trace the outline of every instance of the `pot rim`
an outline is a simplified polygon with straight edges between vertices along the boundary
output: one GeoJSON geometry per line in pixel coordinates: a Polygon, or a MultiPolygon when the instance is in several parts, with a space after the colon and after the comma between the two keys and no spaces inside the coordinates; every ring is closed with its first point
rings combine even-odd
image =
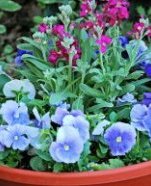
{"type": "Polygon", "coordinates": [[[3,180],[12,182],[28,184],[37,185],[49,185],[58,186],[56,185],[63,186],[71,186],[99,184],[110,183],[118,182],[122,181],[135,179],[140,177],[144,177],[150,175],[151,173],[151,161],[147,161],[149,162],[140,163],[135,165],[126,166],[126,167],[109,170],[98,171],[88,172],[83,172],[63,173],[57,173],[39,172],[27,170],[12,168],[4,166],[0,166],[0,179],[3,180]]]}

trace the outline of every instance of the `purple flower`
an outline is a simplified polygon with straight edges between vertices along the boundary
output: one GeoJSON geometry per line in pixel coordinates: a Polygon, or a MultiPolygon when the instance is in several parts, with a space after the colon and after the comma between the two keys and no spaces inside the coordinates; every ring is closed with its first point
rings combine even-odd
{"type": "Polygon", "coordinates": [[[104,136],[105,140],[109,147],[113,156],[122,156],[131,151],[136,142],[136,132],[134,128],[130,125],[125,123],[119,122],[117,122],[107,129],[104,136]]]}
{"type": "Polygon", "coordinates": [[[82,138],[83,142],[86,142],[89,138],[90,137],[89,130],[89,123],[84,117],[79,115],[79,116],[68,115],[64,117],[63,122],[63,126],[72,126],[77,129],[79,133],[81,138],[82,138]]]}
{"type": "Polygon", "coordinates": [[[43,129],[50,129],[50,125],[51,119],[49,115],[49,112],[47,113],[41,117],[39,114],[38,110],[35,108],[33,109],[33,113],[36,119],[34,122],[36,128],[37,127],[43,129]]]}
{"type": "Polygon", "coordinates": [[[10,100],[2,104],[0,111],[0,115],[1,114],[4,121],[10,125],[20,124],[22,125],[26,125],[30,124],[29,116],[28,114],[28,110],[27,106],[23,103],[18,103],[14,101],[10,100]]]}
{"type": "Polygon", "coordinates": [[[51,121],[59,125],[62,125],[63,124],[63,120],[65,116],[69,115],[78,116],[84,116],[84,114],[79,110],[73,110],[70,112],[65,108],[58,107],[55,112],[55,114],[51,116],[51,121]]]}
{"type": "Polygon", "coordinates": [[[78,161],[83,150],[83,141],[80,136],[78,130],[71,126],[64,126],[58,129],[57,137],[56,142],[53,142],[50,147],[49,151],[51,156],[52,156],[53,160],[54,160],[57,162],[61,162],[69,164],[70,163],[74,163],[78,161]]]}
{"type": "Polygon", "coordinates": [[[151,77],[151,64],[146,64],[145,67],[145,72],[148,77],[151,77]]]}
{"type": "Polygon", "coordinates": [[[151,92],[146,92],[148,93],[144,93],[144,97],[142,101],[142,105],[143,104],[147,106],[149,106],[151,103],[151,92]]]}
{"type": "Polygon", "coordinates": [[[9,126],[5,132],[4,135],[5,133],[3,141],[6,147],[8,148],[12,148],[13,150],[17,150],[17,149],[22,151],[26,150],[30,143],[30,141],[25,134],[25,131],[23,127],[20,126],[22,125],[16,125],[12,126],[9,126]]]}
{"type": "Polygon", "coordinates": [[[35,98],[36,92],[34,85],[27,79],[22,80],[18,80],[17,79],[10,81],[4,85],[3,91],[4,95],[8,98],[12,98],[16,97],[16,93],[19,92],[20,92],[25,95],[27,95],[28,98],[32,100],[33,99],[35,98]]]}
{"type": "Polygon", "coordinates": [[[126,103],[133,104],[137,102],[137,101],[134,96],[133,94],[129,93],[125,94],[122,98],[118,98],[117,103],[119,105],[128,104],[126,103]]]}
{"type": "Polygon", "coordinates": [[[18,49],[17,54],[15,58],[15,62],[16,66],[20,67],[20,66],[24,65],[23,64],[22,56],[25,54],[33,55],[33,52],[31,51],[26,50],[18,49]]]}
{"type": "Polygon", "coordinates": [[[43,23],[38,26],[38,31],[42,33],[46,33],[49,28],[48,25],[47,25],[43,23]]]}
{"type": "Polygon", "coordinates": [[[151,107],[149,107],[148,110],[147,114],[144,118],[143,121],[144,127],[148,133],[148,134],[150,137],[151,139],[151,107]]]}
{"type": "Polygon", "coordinates": [[[129,43],[129,39],[125,36],[121,36],[118,38],[120,43],[123,48],[125,48],[128,43],[129,43]]]}
{"type": "Polygon", "coordinates": [[[145,105],[139,104],[135,104],[137,105],[134,105],[132,109],[130,114],[131,120],[131,125],[135,127],[137,130],[142,131],[146,131],[146,129],[144,125],[144,121],[143,123],[144,118],[147,114],[148,109],[145,105]]]}

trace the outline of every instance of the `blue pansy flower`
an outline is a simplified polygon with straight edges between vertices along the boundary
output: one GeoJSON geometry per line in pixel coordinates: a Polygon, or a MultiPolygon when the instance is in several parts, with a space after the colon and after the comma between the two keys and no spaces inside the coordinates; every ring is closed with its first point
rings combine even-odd
{"type": "Polygon", "coordinates": [[[14,150],[19,150],[23,151],[26,150],[30,143],[30,141],[25,134],[25,132],[24,128],[21,127],[21,125],[16,125],[12,126],[9,126],[5,132],[4,139],[3,138],[5,146],[8,148],[12,148],[14,150]]]}
{"type": "Polygon", "coordinates": [[[49,115],[49,112],[44,115],[41,117],[37,109],[35,107],[33,110],[33,113],[36,119],[34,121],[35,127],[37,127],[41,129],[50,129],[50,125],[51,119],[49,115]]]}
{"type": "Polygon", "coordinates": [[[83,146],[83,141],[80,136],[78,130],[71,126],[64,126],[58,129],[57,137],[56,141],[52,143],[49,150],[50,154],[54,161],[59,162],[68,163],[66,164],[73,163],[77,162],[80,158],[80,156],[83,150],[84,144],[83,146]]]}
{"type": "Polygon", "coordinates": [[[125,123],[119,122],[117,122],[107,129],[104,136],[106,142],[110,149],[112,155],[115,156],[122,156],[131,151],[136,142],[136,132],[133,126],[130,125],[125,123]]]}
{"type": "Polygon", "coordinates": [[[133,94],[129,93],[128,93],[126,94],[121,98],[118,98],[117,103],[117,105],[132,104],[138,103],[137,102],[137,101],[134,96],[133,94]]]}
{"type": "Polygon", "coordinates": [[[98,124],[94,129],[92,133],[92,135],[98,136],[99,135],[103,135],[105,128],[106,127],[111,123],[107,120],[104,120],[98,123],[98,124]]]}
{"type": "Polygon", "coordinates": [[[147,106],[149,106],[151,103],[151,92],[146,92],[145,94],[144,92],[144,97],[141,103],[147,106]]]}
{"type": "Polygon", "coordinates": [[[0,152],[3,152],[5,149],[4,139],[5,135],[6,126],[2,125],[0,127],[0,152]]]}
{"type": "Polygon", "coordinates": [[[136,64],[140,65],[141,68],[145,68],[145,66],[151,62],[151,52],[148,53],[148,48],[145,42],[141,40],[141,41],[136,40],[132,40],[132,42],[131,40],[129,44],[133,47],[132,48],[138,47],[136,48],[138,48],[137,51],[137,56],[135,62],[136,64]]]}
{"type": "Polygon", "coordinates": [[[72,126],[77,129],[80,135],[80,136],[85,143],[89,138],[90,137],[89,130],[89,125],[90,125],[88,121],[82,116],[78,116],[68,115],[64,117],[63,122],[63,126],[72,126]]]}
{"type": "Polygon", "coordinates": [[[15,58],[15,62],[16,66],[20,67],[20,66],[24,65],[23,64],[22,56],[25,54],[33,55],[33,52],[28,50],[26,50],[18,49],[17,52],[17,54],[15,58]]]}
{"type": "Polygon", "coordinates": [[[142,131],[146,131],[146,129],[144,125],[144,122],[143,121],[146,115],[147,115],[148,109],[146,105],[139,104],[135,104],[137,105],[134,105],[130,113],[131,121],[131,125],[135,127],[137,130],[142,131]]]}
{"type": "Polygon", "coordinates": [[[7,124],[12,125],[19,124],[24,125],[26,125],[30,124],[29,113],[28,115],[28,110],[27,106],[23,103],[18,103],[14,101],[10,100],[2,104],[0,111],[0,115],[1,114],[3,119],[7,124]]]}
{"type": "Polygon", "coordinates": [[[129,45],[129,41],[128,37],[124,36],[119,36],[119,38],[118,39],[122,47],[125,48],[128,43],[129,45]]]}
{"type": "Polygon", "coordinates": [[[62,125],[63,124],[63,120],[65,116],[69,115],[78,116],[83,116],[85,115],[81,112],[83,111],[77,110],[72,110],[70,113],[66,108],[58,107],[55,112],[54,115],[51,116],[51,121],[59,125],[62,125]]]}
{"type": "Polygon", "coordinates": [[[19,80],[15,79],[10,81],[4,85],[3,90],[4,95],[8,98],[12,98],[16,97],[16,92],[23,92],[21,93],[27,95],[28,98],[32,100],[33,99],[35,98],[36,92],[34,85],[27,79],[21,80],[19,80]]]}

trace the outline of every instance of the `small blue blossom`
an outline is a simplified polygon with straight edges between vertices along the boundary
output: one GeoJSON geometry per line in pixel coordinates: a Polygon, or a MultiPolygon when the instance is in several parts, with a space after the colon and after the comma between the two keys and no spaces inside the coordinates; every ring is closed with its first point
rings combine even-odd
{"type": "Polygon", "coordinates": [[[30,143],[30,141],[25,134],[25,132],[24,128],[20,125],[16,125],[12,126],[9,126],[5,132],[4,139],[3,138],[5,146],[8,148],[12,148],[13,150],[17,150],[17,149],[22,151],[26,150],[30,143]]]}
{"type": "Polygon", "coordinates": [[[124,36],[120,36],[118,39],[122,47],[125,48],[128,43],[129,45],[129,41],[128,37],[124,36]]]}
{"type": "Polygon", "coordinates": [[[3,152],[5,149],[4,141],[5,133],[5,126],[1,125],[0,128],[0,152],[3,152]]]}
{"type": "Polygon", "coordinates": [[[135,127],[137,130],[142,131],[146,131],[146,129],[144,125],[144,122],[143,121],[145,116],[147,115],[148,109],[146,105],[139,104],[135,104],[137,105],[134,105],[132,109],[130,114],[131,120],[131,125],[135,127]]]}
{"type": "Polygon", "coordinates": [[[107,129],[104,136],[105,140],[109,147],[113,156],[122,156],[131,151],[136,142],[136,132],[133,126],[130,125],[125,123],[119,122],[117,122],[107,129]]]}
{"type": "Polygon", "coordinates": [[[54,115],[51,116],[51,121],[59,125],[62,125],[63,124],[63,120],[65,116],[70,115],[72,115],[76,117],[77,116],[84,116],[84,114],[79,110],[73,110],[70,112],[65,108],[58,107],[55,112],[54,115]]]}
{"type": "Polygon", "coordinates": [[[29,120],[28,110],[27,106],[23,103],[19,103],[19,105],[17,102],[10,100],[2,104],[0,111],[0,115],[1,114],[3,119],[7,124],[12,125],[19,124],[23,125],[27,125],[30,124],[30,118],[29,120]]]}
{"type": "Polygon", "coordinates": [[[144,97],[141,103],[147,106],[149,106],[151,103],[151,92],[146,92],[145,94],[144,92],[144,97]]]}
{"type": "Polygon", "coordinates": [[[135,40],[131,40],[133,41],[130,41],[130,45],[134,48],[136,47],[138,48],[137,51],[136,64],[139,64],[140,67],[143,68],[149,63],[150,63],[151,59],[151,53],[148,53],[148,48],[144,41],[140,40],[142,41],[135,40]]]}
{"type": "Polygon", "coordinates": [[[35,107],[33,110],[33,113],[36,119],[34,121],[35,127],[37,127],[41,129],[50,129],[50,125],[51,119],[49,115],[49,112],[44,115],[41,117],[37,109],[35,107]]]}
{"type": "Polygon", "coordinates": [[[148,110],[147,114],[143,119],[144,128],[146,129],[146,133],[147,131],[149,136],[151,139],[151,107],[149,107],[148,110]]]}
{"type": "Polygon", "coordinates": [[[21,92],[23,94],[27,95],[28,98],[32,100],[33,99],[35,98],[36,92],[34,85],[27,79],[21,80],[14,79],[16,80],[12,80],[4,85],[3,92],[7,99],[8,98],[12,98],[16,97],[16,92],[21,92]]]}
{"type": "Polygon", "coordinates": [[[117,103],[117,105],[121,105],[129,103],[127,104],[133,104],[137,102],[137,101],[134,96],[133,94],[129,93],[125,94],[122,98],[118,98],[117,103]]]}
{"type": "Polygon", "coordinates": [[[78,130],[71,126],[64,126],[58,129],[57,137],[56,142],[53,142],[50,147],[49,151],[52,158],[57,162],[61,162],[69,164],[70,163],[74,163],[78,161],[83,150],[83,141],[80,136],[78,130]]]}
{"type": "Polygon", "coordinates": [[[81,138],[82,138],[83,142],[86,142],[89,138],[90,137],[89,130],[89,125],[90,125],[88,121],[82,116],[78,116],[68,115],[64,117],[63,122],[63,126],[72,126],[78,130],[81,138]]]}
{"type": "Polygon", "coordinates": [[[95,128],[92,133],[92,135],[98,136],[99,135],[103,135],[104,131],[104,128],[108,126],[110,123],[108,120],[104,120],[100,122],[99,122],[97,126],[95,128]]]}
{"type": "Polygon", "coordinates": [[[23,55],[26,54],[33,55],[33,52],[26,50],[18,49],[17,54],[15,58],[15,65],[18,67],[22,66],[24,64],[22,58],[23,55]]]}

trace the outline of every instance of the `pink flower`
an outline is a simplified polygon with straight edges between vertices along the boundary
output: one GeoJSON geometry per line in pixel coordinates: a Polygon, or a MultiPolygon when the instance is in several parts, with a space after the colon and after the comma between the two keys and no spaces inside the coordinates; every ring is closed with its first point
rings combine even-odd
{"type": "Polygon", "coordinates": [[[126,19],[130,18],[129,17],[129,13],[127,8],[125,7],[121,7],[119,13],[118,11],[118,16],[121,20],[126,19]]]}
{"type": "Polygon", "coordinates": [[[48,61],[52,63],[52,64],[56,64],[60,56],[59,52],[55,51],[56,50],[51,50],[48,57],[48,61]]]}
{"type": "Polygon", "coordinates": [[[141,33],[144,28],[145,28],[145,24],[140,22],[138,22],[134,24],[133,28],[133,32],[136,33],[141,33]]]}
{"type": "Polygon", "coordinates": [[[111,44],[112,40],[111,38],[105,35],[102,35],[101,38],[96,41],[96,43],[100,46],[100,50],[102,53],[106,53],[107,49],[107,46],[111,44]]]}
{"type": "Polygon", "coordinates": [[[63,37],[65,34],[65,29],[64,25],[55,25],[52,30],[52,32],[53,34],[58,36],[59,37],[63,37]]]}
{"type": "Polygon", "coordinates": [[[38,26],[38,31],[42,33],[46,33],[46,32],[48,29],[49,28],[48,25],[47,25],[43,23],[38,26]]]}
{"type": "Polygon", "coordinates": [[[89,3],[91,1],[89,0],[83,0],[85,1],[81,4],[80,9],[81,7],[80,16],[83,17],[84,17],[88,15],[92,10],[89,3]]]}
{"type": "Polygon", "coordinates": [[[151,27],[150,25],[147,29],[147,36],[151,37],[151,27]]]}
{"type": "Polygon", "coordinates": [[[92,21],[88,21],[90,20],[86,21],[85,22],[80,24],[80,28],[90,29],[94,27],[94,22],[92,21]]]}

